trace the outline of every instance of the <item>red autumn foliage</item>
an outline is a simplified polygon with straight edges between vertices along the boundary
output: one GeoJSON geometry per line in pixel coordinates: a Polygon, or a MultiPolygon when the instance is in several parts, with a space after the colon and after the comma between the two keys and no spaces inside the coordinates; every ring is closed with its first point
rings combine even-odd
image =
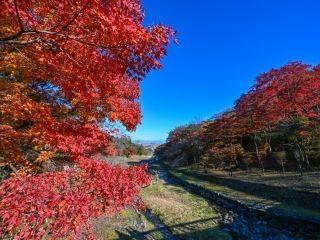
{"type": "Polygon", "coordinates": [[[239,117],[243,119],[247,129],[247,132],[269,131],[276,126],[282,121],[288,121],[302,117],[309,117],[313,118],[318,116],[318,112],[317,107],[320,103],[317,99],[317,94],[319,94],[320,84],[320,80],[317,66],[313,68],[309,65],[303,64],[298,62],[294,62],[284,66],[279,69],[273,69],[268,72],[263,74],[258,77],[255,84],[248,93],[242,96],[236,103],[235,108],[239,117]]]}
{"type": "Polygon", "coordinates": [[[141,117],[139,104],[137,100],[139,96],[139,82],[151,69],[157,69],[161,66],[159,62],[166,53],[166,48],[174,34],[170,28],[160,25],[146,27],[142,26],[143,14],[139,0],[75,0],[69,1],[47,0],[40,1],[30,0],[7,0],[0,3],[0,168],[11,169],[13,176],[3,181],[0,186],[0,237],[11,236],[15,239],[40,239],[45,236],[52,239],[59,237],[77,237],[85,230],[90,230],[90,219],[105,214],[114,214],[127,205],[142,206],[136,197],[140,189],[150,181],[144,166],[125,169],[94,160],[90,157],[97,152],[103,152],[110,155],[115,154],[116,150],[110,141],[113,130],[107,127],[107,122],[120,122],[129,130],[134,130],[141,117]],[[54,161],[58,156],[67,162],[63,168],[53,172],[45,172],[44,165],[54,161]]]}
{"type": "Polygon", "coordinates": [[[149,178],[146,174],[144,167],[136,167],[125,169],[118,167],[112,167],[104,163],[88,159],[80,159],[80,169],[67,170],[60,172],[42,174],[33,176],[17,177],[3,181],[0,188],[0,195],[2,196],[0,214],[1,212],[1,221],[0,226],[2,237],[6,234],[14,235],[15,239],[40,239],[45,236],[52,240],[58,237],[79,237],[82,230],[88,230],[88,236],[91,236],[90,227],[88,221],[93,218],[106,214],[111,215],[121,210],[127,205],[131,204],[135,207],[139,207],[141,203],[137,197],[136,197],[141,187],[149,183],[149,178]]]}
{"type": "Polygon", "coordinates": [[[177,159],[184,157],[170,154],[177,149],[190,148],[194,140],[193,136],[197,136],[197,146],[198,151],[188,158],[197,158],[191,163],[198,163],[202,161],[210,161],[212,166],[241,165],[247,169],[249,164],[253,163],[255,168],[259,165],[263,172],[267,161],[272,158],[267,159],[273,147],[279,151],[296,153],[296,159],[301,173],[303,164],[305,169],[311,169],[307,154],[311,149],[315,148],[319,137],[320,103],[320,65],[313,66],[294,61],[277,69],[273,69],[257,77],[255,83],[248,92],[244,94],[235,102],[235,106],[212,119],[198,124],[198,129],[190,135],[187,130],[189,126],[179,127],[172,131],[173,135],[168,138],[166,144],[161,146],[157,149],[156,154],[164,159],[170,159],[172,155],[177,159]],[[255,154],[256,161],[252,160],[255,154]],[[237,160],[241,158],[242,164],[237,160]]]}

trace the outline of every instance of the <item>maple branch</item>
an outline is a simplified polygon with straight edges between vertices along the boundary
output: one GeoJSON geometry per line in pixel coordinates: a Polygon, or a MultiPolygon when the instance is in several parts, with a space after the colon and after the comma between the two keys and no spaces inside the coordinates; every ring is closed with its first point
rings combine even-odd
{"type": "MultiPolygon", "coordinates": [[[[8,37],[2,38],[0,40],[0,45],[9,44],[24,45],[38,43],[43,43],[44,41],[38,38],[37,39],[29,40],[15,40],[19,37],[23,35],[36,34],[42,34],[55,35],[63,38],[67,38],[78,42],[83,44],[107,49],[112,48],[118,48],[118,46],[109,46],[101,45],[84,41],[80,41],[79,39],[87,37],[88,36],[76,36],[72,35],[62,34],[60,33],[64,30],[74,22],[87,7],[89,5],[89,1],[87,1],[85,5],[78,11],[75,14],[61,29],[57,31],[43,30],[27,30],[29,31],[24,30],[23,23],[21,19],[20,14],[18,9],[18,5],[16,0],[14,0],[14,4],[17,18],[19,23],[20,29],[20,31],[13,35],[8,37]]],[[[50,28],[53,29],[57,26],[50,28]]],[[[60,25],[60,22],[59,24],[56,26],[60,25]]]]}
{"type": "Polygon", "coordinates": [[[16,0],[14,0],[14,4],[16,15],[17,16],[20,27],[20,31],[23,31],[24,30],[22,21],[20,15],[18,8],[18,5],[16,0]]]}
{"type": "Polygon", "coordinates": [[[10,169],[17,175],[18,175],[18,170],[11,164],[9,164],[10,169]]]}
{"type": "Polygon", "coordinates": [[[14,130],[17,131],[21,129],[22,129],[26,128],[30,126],[35,122],[27,121],[23,123],[16,127],[13,127],[14,130]]]}
{"type": "Polygon", "coordinates": [[[58,32],[59,33],[61,32],[74,22],[79,15],[86,9],[89,4],[89,1],[87,1],[85,5],[77,12],[76,13],[73,18],[69,19],[71,20],[67,22],[58,32]]]}
{"type": "MultiPolygon", "coordinates": [[[[16,40],[3,40],[1,39],[0,41],[0,45],[10,44],[15,45],[25,45],[37,43],[41,43],[43,41],[40,39],[28,40],[24,41],[16,40]]],[[[22,32],[21,36],[23,34],[22,32]]]]}
{"type": "MultiPolygon", "coordinates": [[[[25,45],[27,44],[38,43],[39,41],[40,40],[23,41],[14,40],[21,36],[30,33],[35,33],[40,32],[53,34],[57,34],[63,31],[64,30],[73,23],[80,14],[86,9],[89,4],[88,0],[85,5],[78,11],[76,13],[60,30],[56,32],[52,32],[44,30],[36,31],[25,31],[24,29],[22,20],[19,12],[18,5],[16,0],[14,0],[14,6],[20,29],[17,33],[11,36],[3,38],[0,39],[0,43],[14,44],[25,45]]],[[[61,22],[55,26],[50,29],[53,29],[60,25],[61,22]]]]}
{"type": "Polygon", "coordinates": [[[15,46],[14,47],[21,55],[21,56],[34,66],[36,66],[32,61],[32,60],[28,58],[25,54],[20,51],[20,49],[15,46]]]}
{"type": "MultiPolygon", "coordinates": [[[[82,39],[88,36],[80,36],[68,35],[57,32],[54,32],[46,30],[33,30],[31,31],[23,31],[20,35],[38,34],[42,34],[53,35],[61,37],[63,39],[68,39],[73,40],[79,43],[93,47],[97,48],[108,49],[117,49],[126,48],[130,46],[129,44],[117,45],[112,46],[110,45],[96,44],[98,43],[88,42],[80,39],[82,39]]],[[[42,43],[46,44],[46,40],[38,38],[36,39],[23,41],[17,40],[10,40],[0,39],[0,45],[10,44],[25,45],[37,43],[42,43]]]]}
{"type": "Polygon", "coordinates": [[[76,64],[76,65],[81,66],[81,64],[75,59],[65,50],[61,48],[59,48],[70,60],[76,64]]]}
{"type": "MultiPolygon", "coordinates": [[[[17,17],[20,29],[17,33],[11,36],[3,38],[0,39],[0,42],[6,42],[9,44],[18,44],[22,45],[35,43],[39,41],[12,41],[23,35],[26,33],[30,33],[33,31],[25,31],[23,25],[23,24],[19,11],[18,7],[17,0],[14,0],[14,5],[16,16],[17,17]]],[[[69,25],[71,25],[82,12],[86,9],[89,4],[89,1],[87,1],[85,5],[78,11],[76,13],[60,30],[55,33],[59,33],[66,29],[69,25]]],[[[53,29],[60,25],[61,22],[59,23],[51,29],[53,29]]]]}
{"type": "Polygon", "coordinates": [[[71,115],[72,114],[76,112],[76,111],[79,107],[78,105],[74,107],[68,111],[67,112],[54,114],[52,116],[56,118],[66,117],[71,115]]]}
{"type": "Polygon", "coordinates": [[[20,29],[17,33],[11,36],[0,39],[0,42],[8,41],[13,40],[17,38],[23,34],[24,32],[23,24],[22,22],[18,8],[18,5],[16,0],[14,0],[14,4],[15,10],[19,25],[20,29]]]}

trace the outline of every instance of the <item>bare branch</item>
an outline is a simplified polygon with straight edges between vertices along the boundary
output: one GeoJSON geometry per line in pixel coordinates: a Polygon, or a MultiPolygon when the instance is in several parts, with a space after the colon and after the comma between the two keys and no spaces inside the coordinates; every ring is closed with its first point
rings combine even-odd
{"type": "Polygon", "coordinates": [[[81,66],[81,64],[76,60],[65,50],[61,48],[60,49],[70,60],[76,64],[76,65],[81,66]]]}
{"type": "Polygon", "coordinates": [[[11,164],[9,164],[9,166],[13,172],[17,175],[18,175],[18,170],[11,164]]]}
{"type": "Polygon", "coordinates": [[[35,39],[31,40],[0,40],[0,45],[25,45],[37,43],[40,43],[43,42],[39,39],[35,39]]]}
{"type": "Polygon", "coordinates": [[[32,62],[33,61],[26,56],[26,55],[21,52],[19,48],[15,47],[14,47],[21,55],[22,57],[23,55],[23,59],[24,58],[30,63],[34,66],[37,66],[32,62]]]}

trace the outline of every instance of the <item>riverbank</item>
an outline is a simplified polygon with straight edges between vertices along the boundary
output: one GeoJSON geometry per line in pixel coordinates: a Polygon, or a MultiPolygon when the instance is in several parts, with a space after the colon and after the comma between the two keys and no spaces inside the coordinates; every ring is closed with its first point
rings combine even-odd
{"type": "MultiPolygon", "coordinates": [[[[274,187],[267,185],[265,186],[254,183],[238,181],[229,177],[225,178],[218,177],[193,168],[170,168],[164,167],[168,173],[169,177],[173,178],[177,183],[192,192],[204,197],[213,203],[231,212],[232,225],[231,230],[242,234],[247,232],[249,237],[254,235],[256,231],[265,232],[265,237],[262,239],[267,239],[270,235],[272,240],[277,236],[283,239],[320,239],[320,215],[317,207],[319,196],[309,192],[296,192],[293,190],[274,187]],[[245,224],[235,224],[239,219],[243,219],[245,224]],[[306,204],[303,206],[304,200],[306,204]]],[[[246,238],[249,239],[260,239],[258,238],[246,238]]]]}
{"type": "Polygon", "coordinates": [[[196,240],[207,239],[228,240],[232,239],[229,234],[221,230],[221,216],[217,210],[212,208],[204,198],[190,192],[177,185],[173,184],[165,179],[163,177],[157,181],[153,181],[152,185],[142,191],[141,196],[142,199],[151,213],[153,215],[160,219],[168,228],[171,231],[172,235],[178,239],[192,239],[196,240]]]}
{"type": "MultiPolygon", "coordinates": [[[[244,181],[239,177],[225,177],[194,168],[171,168],[154,159],[143,159],[139,161],[128,160],[127,164],[132,165],[144,163],[148,163],[150,172],[153,176],[153,183],[143,190],[140,195],[148,210],[144,213],[125,214],[129,224],[107,230],[108,234],[115,232],[118,237],[101,239],[163,239],[167,240],[186,239],[242,239],[255,240],[259,239],[270,240],[289,240],[320,239],[317,205],[317,201],[311,206],[303,206],[303,201],[312,201],[312,197],[317,197],[316,191],[312,191],[308,199],[298,194],[308,194],[309,192],[301,191],[294,194],[280,191],[275,187],[271,192],[269,188],[273,185],[260,186],[262,180],[255,182],[248,179],[244,181]],[[294,201],[295,197],[301,197],[300,201],[294,201]]],[[[106,223],[105,228],[111,225],[106,223]]],[[[297,189],[290,189],[296,192],[297,189]]]]}

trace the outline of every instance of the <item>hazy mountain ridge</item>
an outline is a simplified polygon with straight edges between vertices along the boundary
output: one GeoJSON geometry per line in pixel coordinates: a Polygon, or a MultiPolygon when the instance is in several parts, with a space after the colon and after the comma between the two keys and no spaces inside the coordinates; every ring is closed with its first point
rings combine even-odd
{"type": "Polygon", "coordinates": [[[166,142],[164,141],[166,140],[133,140],[134,143],[143,145],[144,146],[153,146],[155,147],[160,145],[166,142]]]}

